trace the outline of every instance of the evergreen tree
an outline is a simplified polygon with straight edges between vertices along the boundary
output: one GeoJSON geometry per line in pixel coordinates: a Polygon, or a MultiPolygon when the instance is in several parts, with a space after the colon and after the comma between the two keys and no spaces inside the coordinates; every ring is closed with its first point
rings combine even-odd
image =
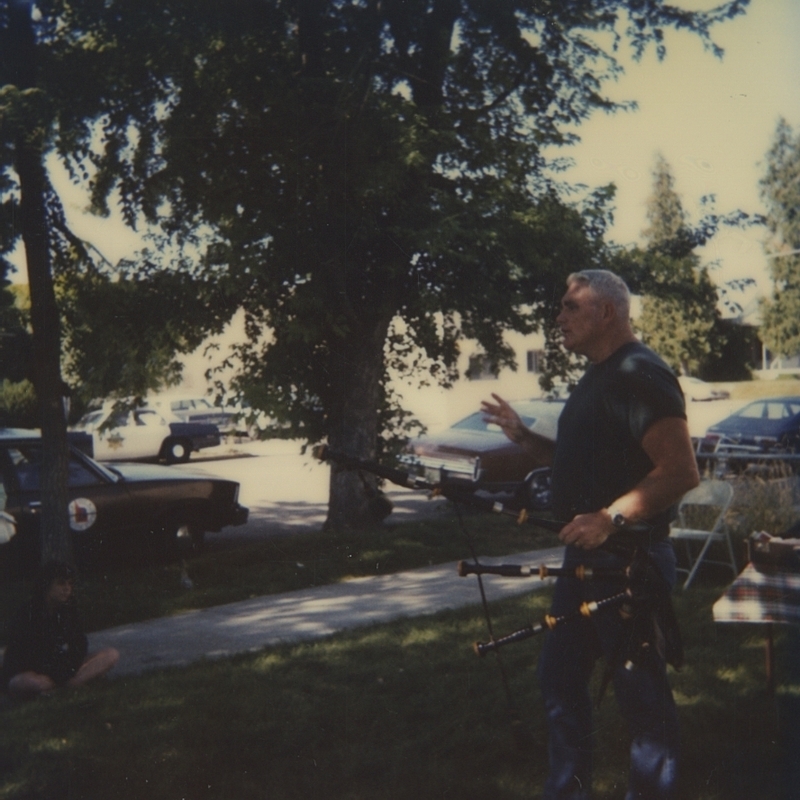
{"type": "Polygon", "coordinates": [[[694,251],[695,237],[687,222],[680,198],[674,187],[674,178],[665,159],[659,155],[654,171],[653,193],[647,201],[647,217],[649,225],[643,232],[647,247],[634,255],[640,266],[643,296],[641,314],[636,324],[644,342],[654,349],[680,374],[697,375],[721,350],[724,341],[719,326],[720,315],[717,309],[717,291],[707,267],[701,266],[699,257],[694,251]]]}
{"type": "Polygon", "coordinates": [[[767,207],[766,223],[769,235],[765,243],[767,253],[774,254],[769,260],[773,289],[771,298],[763,300],[761,308],[762,318],[761,339],[774,354],[790,356],[800,353],[800,253],[795,252],[800,250],[800,135],[796,136],[786,120],[782,118],[778,123],[773,143],[767,155],[766,173],[760,183],[761,195],[767,207]]]}
{"type": "Polygon", "coordinates": [[[648,249],[656,251],[669,251],[687,228],[687,221],[680,197],[675,189],[675,182],[669,165],[660,153],[656,159],[656,163],[653,173],[653,192],[646,202],[646,214],[649,225],[642,233],[647,242],[648,249]]]}

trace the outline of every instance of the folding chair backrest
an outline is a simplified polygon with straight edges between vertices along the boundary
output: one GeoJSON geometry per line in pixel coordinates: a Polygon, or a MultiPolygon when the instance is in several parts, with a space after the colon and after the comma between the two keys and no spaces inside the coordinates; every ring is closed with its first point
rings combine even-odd
{"type": "MultiPolygon", "coordinates": [[[[680,503],[677,522],[680,527],[688,527],[685,518],[688,509],[692,507],[707,507],[717,512],[712,521],[712,514],[703,515],[703,519],[709,523],[701,528],[711,531],[721,527],[734,495],[733,485],[723,480],[707,480],[701,482],[698,486],[686,493],[680,503]]],[[[691,527],[697,530],[698,526],[693,519],[691,527]]]]}
{"type": "Polygon", "coordinates": [[[730,568],[735,578],[738,573],[737,565],[728,527],[726,523],[726,516],[734,495],[733,485],[721,480],[706,480],[685,495],[679,507],[678,518],[671,526],[670,537],[673,541],[682,540],[689,567],[677,567],[678,571],[688,573],[683,589],[688,588],[702,563],[719,564],[730,568]],[[712,543],[723,543],[727,551],[727,559],[723,561],[709,559],[706,555],[712,543]],[[694,544],[699,546],[699,551],[691,546],[694,544]]]}

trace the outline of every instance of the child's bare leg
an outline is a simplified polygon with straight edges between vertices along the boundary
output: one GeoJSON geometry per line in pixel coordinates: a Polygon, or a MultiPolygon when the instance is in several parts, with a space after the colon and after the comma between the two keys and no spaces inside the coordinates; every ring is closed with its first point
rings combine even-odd
{"type": "Polygon", "coordinates": [[[8,689],[10,695],[17,698],[31,698],[46,692],[53,691],[56,687],[56,683],[47,675],[30,671],[14,675],[9,682],[8,689]]]}
{"type": "Polygon", "coordinates": [[[74,676],[68,681],[66,685],[72,687],[80,686],[92,680],[105,674],[115,666],[119,659],[119,652],[114,648],[106,648],[88,656],[84,661],[74,676]]]}

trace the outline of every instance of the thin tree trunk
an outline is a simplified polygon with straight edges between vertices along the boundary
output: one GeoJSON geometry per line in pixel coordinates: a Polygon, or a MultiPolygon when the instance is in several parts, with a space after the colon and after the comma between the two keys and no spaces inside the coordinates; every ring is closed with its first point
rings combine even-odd
{"type": "MultiPolygon", "coordinates": [[[[20,135],[16,141],[14,166],[20,183],[20,223],[26,258],[30,291],[33,355],[32,376],[39,403],[43,450],[41,476],[41,562],[53,559],[72,562],[72,555],[67,506],[68,445],[63,401],[64,387],[60,370],[60,319],[55,297],[51,268],[48,225],[45,201],[47,183],[43,160],[42,145],[46,123],[41,120],[41,126],[20,135]]],[[[9,32],[17,48],[19,89],[33,88],[36,83],[36,46],[29,4],[12,4],[9,16],[9,32]]]]}
{"type": "MultiPolygon", "coordinates": [[[[389,322],[381,320],[365,326],[341,339],[332,357],[335,388],[329,438],[331,448],[362,459],[375,458],[378,430],[378,407],[380,399],[380,385],[384,367],[384,348],[389,322]]],[[[390,505],[377,488],[375,475],[343,469],[332,463],[328,515],[325,525],[326,529],[364,529],[374,526],[389,513],[390,505]]]]}

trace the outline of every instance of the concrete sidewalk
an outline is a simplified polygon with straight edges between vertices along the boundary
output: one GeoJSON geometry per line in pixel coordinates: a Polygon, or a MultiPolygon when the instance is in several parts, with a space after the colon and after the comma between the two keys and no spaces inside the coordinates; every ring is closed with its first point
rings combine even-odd
{"type": "MultiPolygon", "coordinates": [[[[361,578],[316,588],[262,597],[96,632],[89,635],[90,649],[113,646],[121,652],[121,660],[110,676],[121,676],[169,666],[184,666],[200,659],[225,657],[238,653],[255,651],[267,646],[322,637],[347,629],[390,621],[398,618],[419,616],[481,603],[475,576],[458,577],[456,561],[446,564],[391,575],[361,578]]],[[[531,591],[545,584],[537,578],[508,578],[484,576],[484,585],[489,602],[531,591]]],[[[478,558],[484,564],[508,563],[534,565],[559,565],[563,554],[563,547],[498,558],[478,558]]]]}

